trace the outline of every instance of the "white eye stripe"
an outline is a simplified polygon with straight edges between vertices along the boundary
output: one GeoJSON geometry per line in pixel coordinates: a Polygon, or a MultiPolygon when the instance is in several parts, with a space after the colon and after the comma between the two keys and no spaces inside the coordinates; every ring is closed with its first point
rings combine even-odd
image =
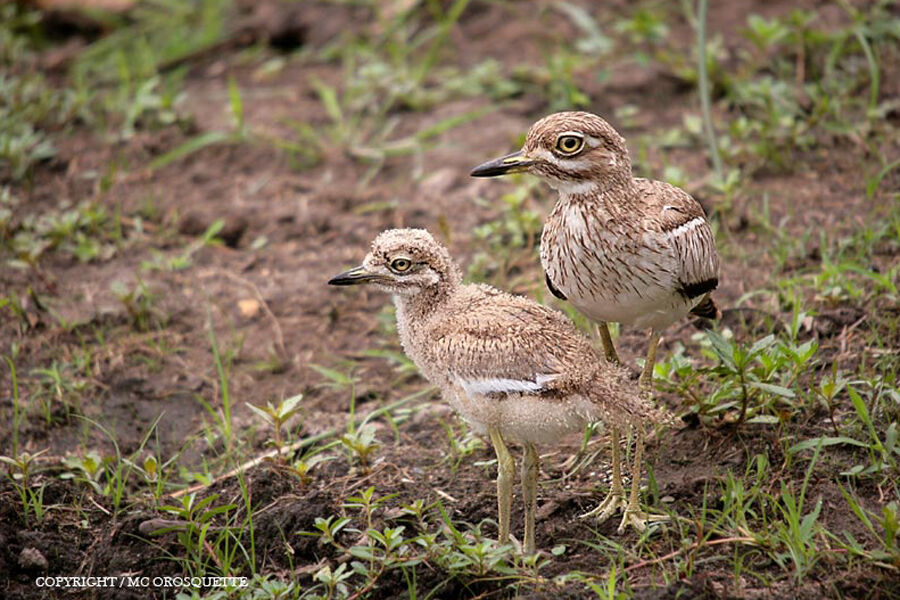
{"type": "Polygon", "coordinates": [[[570,171],[585,171],[590,169],[592,165],[590,161],[584,158],[579,159],[573,158],[558,157],[548,153],[548,156],[542,156],[545,160],[562,169],[570,171]]]}

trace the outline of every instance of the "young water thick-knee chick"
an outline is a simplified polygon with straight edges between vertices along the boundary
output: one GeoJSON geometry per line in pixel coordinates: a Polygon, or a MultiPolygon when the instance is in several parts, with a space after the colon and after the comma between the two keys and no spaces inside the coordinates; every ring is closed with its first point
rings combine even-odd
{"type": "MultiPolygon", "coordinates": [[[[405,351],[427,379],[441,388],[444,397],[476,430],[489,436],[498,458],[497,486],[500,541],[508,540],[514,464],[504,440],[515,440],[525,445],[522,474],[525,508],[524,552],[533,553],[538,457],[535,445],[557,442],[564,434],[581,431],[588,422],[603,421],[616,428],[658,421],[665,417],[635,390],[626,371],[601,359],[590,342],[563,315],[523,297],[514,296],[482,284],[463,284],[460,271],[446,250],[424,229],[387,230],[376,238],[362,265],[329,280],[332,285],[371,284],[394,295],[399,336],[405,351]]],[[[628,515],[639,513],[638,496],[642,447],[638,437],[628,515]]],[[[613,488],[601,508],[624,496],[619,469],[619,447],[613,446],[613,488]]]]}

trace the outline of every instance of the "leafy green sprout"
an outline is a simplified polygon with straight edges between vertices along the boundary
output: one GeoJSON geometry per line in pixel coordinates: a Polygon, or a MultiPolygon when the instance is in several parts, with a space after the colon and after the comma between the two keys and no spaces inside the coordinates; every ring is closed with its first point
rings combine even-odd
{"type": "Polygon", "coordinates": [[[72,412],[73,407],[77,409],[80,404],[81,397],[89,385],[86,380],[70,377],[69,365],[60,365],[55,359],[49,367],[32,370],[32,375],[36,377],[39,384],[38,388],[33,395],[38,399],[45,422],[49,425],[54,421],[53,403],[57,403],[64,409],[66,421],[72,412]]]}
{"type": "Polygon", "coordinates": [[[377,429],[373,423],[365,423],[357,428],[351,427],[345,433],[340,436],[340,441],[348,453],[351,458],[358,461],[364,472],[367,472],[371,466],[371,456],[380,446],[376,436],[377,429]]]}
{"type": "Polygon", "coordinates": [[[446,455],[445,460],[450,463],[451,473],[455,474],[463,460],[470,456],[477,451],[484,448],[484,441],[463,423],[461,435],[457,433],[452,425],[442,420],[441,419],[440,423],[446,435],[450,448],[450,452],[446,455]]]}
{"type": "Polygon", "coordinates": [[[308,485],[312,480],[312,472],[321,465],[336,459],[336,455],[324,453],[325,451],[341,442],[335,441],[322,447],[311,448],[298,457],[291,465],[292,470],[297,475],[302,485],[308,485]]]}
{"type": "Polygon", "coordinates": [[[80,455],[69,454],[63,461],[63,465],[69,470],[60,475],[61,479],[71,479],[77,482],[87,484],[93,491],[99,495],[105,495],[110,491],[101,484],[101,480],[106,472],[105,465],[106,462],[96,451],[92,450],[80,455]]]}
{"type": "Polygon", "coordinates": [[[300,408],[300,403],[303,397],[302,393],[283,400],[275,407],[268,400],[265,407],[257,406],[249,403],[245,403],[248,407],[268,425],[272,428],[274,437],[273,444],[280,451],[284,443],[282,432],[282,428],[288,420],[299,412],[300,408]]]}
{"type": "MultiPolygon", "coordinates": [[[[791,446],[788,452],[793,455],[814,448],[837,446],[855,447],[866,451],[867,462],[857,464],[845,471],[841,472],[842,476],[861,478],[874,477],[888,478],[900,470],[900,445],[897,440],[900,435],[900,421],[888,418],[883,433],[878,431],[867,402],[852,383],[847,381],[844,385],[853,407],[859,428],[856,436],[844,435],[826,436],[806,439],[791,446]]],[[[895,402],[881,386],[870,386],[869,403],[874,406],[882,403],[886,404],[895,402]]]]}
{"type": "Polygon", "coordinates": [[[791,411],[798,409],[795,403],[796,392],[791,388],[809,367],[818,347],[814,339],[799,345],[777,340],[773,334],[758,340],[748,347],[732,341],[718,333],[711,331],[706,335],[713,355],[720,363],[709,371],[719,377],[722,384],[710,397],[708,406],[699,408],[709,416],[737,409],[736,425],[740,425],[746,421],[753,423],[777,423],[780,419],[778,404],[786,404],[791,411]],[[761,407],[765,407],[776,414],[760,414],[761,407]]]}
{"type": "Polygon", "coordinates": [[[34,464],[37,458],[49,451],[48,448],[35,453],[23,452],[11,457],[0,455],[0,463],[6,464],[9,470],[9,476],[22,506],[24,519],[27,525],[30,521],[30,515],[33,515],[38,524],[42,522],[46,512],[43,500],[43,494],[47,483],[43,483],[36,489],[32,484],[32,476],[34,472],[34,464]]]}
{"type": "Polygon", "coordinates": [[[157,297],[150,289],[144,280],[138,277],[132,287],[119,280],[113,281],[110,285],[110,290],[119,301],[125,309],[134,327],[139,331],[148,331],[155,320],[162,319],[163,315],[160,310],[155,307],[157,297]]]}
{"type": "Polygon", "coordinates": [[[841,493],[854,514],[863,526],[866,535],[878,545],[876,549],[868,548],[857,540],[853,534],[847,531],[843,532],[843,540],[833,535],[829,536],[833,539],[851,554],[877,563],[881,565],[896,565],[900,558],[900,510],[900,505],[895,501],[888,502],[881,506],[880,513],[867,510],[854,495],[849,492],[844,486],[840,486],[841,493]]]}
{"type": "Polygon", "coordinates": [[[795,495],[789,484],[782,482],[780,497],[781,501],[778,505],[783,520],[775,523],[776,537],[787,547],[785,552],[775,554],[775,559],[780,566],[785,566],[788,557],[793,564],[796,581],[800,581],[814,566],[821,556],[817,542],[822,530],[818,522],[823,503],[822,498],[818,498],[812,511],[804,513],[805,498],[811,476],[820,454],[822,447],[821,441],[816,447],[800,488],[799,496],[795,495]]]}
{"type": "Polygon", "coordinates": [[[161,270],[166,271],[177,271],[184,270],[192,266],[194,255],[205,247],[220,246],[223,242],[218,236],[224,226],[224,220],[218,219],[208,226],[200,237],[190,242],[179,255],[167,257],[157,250],[150,250],[154,260],[148,261],[142,261],[140,266],[142,270],[147,271],[161,270]]]}
{"type": "Polygon", "coordinates": [[[237,544],[229,550],[226,544],[221,543],[231,535],[228,527],[215,526],[217,517],[229,517],[237,508],[236,504],[213,505],[219,498],[218,493],[199,500],[195,492],[181,496],[180,503],[161,506],[161,510],[179,518],[178,522],[169,527],[162,528],[154,531],[155,536],[171,531],[176,531],[179,544],[184,548],[186,555],[182,562],[188,565],[198,573],[205,573],[208,564],[211,559],[223,572],[228,573],[221,561],[231,559],[230,553],[237,551],[237,544]],[[218,534],[211,544],[210,539],[214,533],[218,534]]]}

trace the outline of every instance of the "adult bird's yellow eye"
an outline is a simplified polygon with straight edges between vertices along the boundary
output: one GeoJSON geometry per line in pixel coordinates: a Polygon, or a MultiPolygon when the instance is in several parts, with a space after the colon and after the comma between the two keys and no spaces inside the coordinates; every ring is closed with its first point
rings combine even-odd
{"type": "Polygon", "coordinates": [[[412,263],[409,259],[405,258],[395,258],[390,264],[390,268],[394,271],[400,273],[404,272],[410,269],[412,263]]]}
{"type": "Polygon", "coordinates": [[[581,136],[573,135],[562,135],[557,139],[556,148],[560,153],[567,155],[571,155],[580,151],[584,144],[584,140],[581,136]]]}

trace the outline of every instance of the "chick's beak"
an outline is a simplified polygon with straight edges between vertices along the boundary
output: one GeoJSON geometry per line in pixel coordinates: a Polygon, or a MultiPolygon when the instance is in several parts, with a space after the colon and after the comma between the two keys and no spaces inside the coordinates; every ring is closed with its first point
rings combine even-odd
{"type": "Polygon", "coordinates": [[[342,286],[357,285],[372,282],[382,278],[382,276],[369,271],[363,266],[359,266],[339,274],[331,278],[328,282],[329,285],[342,286]]]}
{"type": "Polygon", "coordinates": [[[471,171],[470,175],[474,177],[494,177],[514,173],[527,171],[534,161],[525,155],[524,151],[520,151],[486,162],[476,167],[471,171]]]}

